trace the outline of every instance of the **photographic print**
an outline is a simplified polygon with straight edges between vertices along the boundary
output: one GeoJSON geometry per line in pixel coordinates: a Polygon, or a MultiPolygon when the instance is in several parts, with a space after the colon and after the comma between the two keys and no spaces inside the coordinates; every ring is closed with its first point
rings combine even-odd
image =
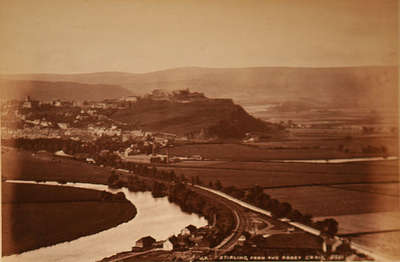
{"type": "Polygon", "coordinates": [[[400,227],[398,145],[398,40],[399,0],[77,0],[61,1],[39,0],[0,0],[1,174],[1,260],[5,262],[148,261],[400,261],[400,227]]]}

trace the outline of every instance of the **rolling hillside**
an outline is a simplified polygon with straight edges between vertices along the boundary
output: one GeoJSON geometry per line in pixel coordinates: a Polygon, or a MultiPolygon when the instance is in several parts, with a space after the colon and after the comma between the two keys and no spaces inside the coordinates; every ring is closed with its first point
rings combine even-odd
{"type": "Polygon", "coordinates": [[[131,92],[119,86],[102,84],[88,84],[72,82],[62,82],[58,81],[54,82],[46,81],[16,80],[8,80],[0,79],[1,96],[11,99],[22,99],[28,96],[38,100],[53,100],[57,99],[68,100],[79,100],[77,101],[90,100],[95,101],[107,98],[119,98],[123,96],[131,95],[131,92]]]}
{"type": "Polygon", "coordinates": [[[323,104],[330,107],[397,107],[397,95],[398,73],[397,67],[374,67],[369,67],[317,68],[258,67],[250,68],[203,68],[195,67],[179,68],[139,74],[116,72],[107,72],[80,74],[55,75],[51,74],[17,75],[2,76],[7,79],[53,81],[69,81],[88,84],[97,84],[118,85],[125,88],[138,95],[142,95],[154,89],[163,89],[169,91],[179,89],[188,88],[193,91],[203,92],[211,97],[220,98],[232,98],[240,104],[266,104],[272,102],[297,101],[311,101],[323,104]]]}
{"type": "Polygon", "coordinates": [[[188,103],[178,103],[167,101],[161,101],[141,100],[133,107],[128,109],[115,111],[115,113],[110,116],[112,119],[132,124],[145,130],[178,134],[187,136],[191,138],[242,138],[246,132],[263,132],[270,135],[277,133],[278,129],[276,125],[270,124],[254,118],[250,115],[240,106],[235,104],[230,99],[208,99],[210,100],[199,101],[188,103]]]}

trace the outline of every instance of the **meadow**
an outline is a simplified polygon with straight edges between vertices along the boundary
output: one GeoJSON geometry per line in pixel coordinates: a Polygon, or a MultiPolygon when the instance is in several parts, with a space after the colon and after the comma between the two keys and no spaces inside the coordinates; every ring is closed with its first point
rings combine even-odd
{"type": "Polygon", "coordinates": [[[351,238],[353,241],[366,246],[372,248],[381,254],[383,254],[387,257],[392,261],[400,261],[400,251],[398,243],[400,243],[400,232],[387,232],[385,233],[380,233],[360,235],[360,236],[351,238]]]}
{"type": "MultiPolygon", "coordinates": [[[[315,217],[325,216],[329,217],[350,214],[357,214],[377,212],[384,212],[396,210],[399,204],[399,197],[372,193],[370,192],[356,191],[344,189],[338,187],[324,186],[307,186],[305,187],[285,188],[267,189],[263,190],[272,197],[284,202],[291,203],[292,207],[302,212],[311,214],[315,217]]],[[[391,187],[391,184],[381,184],[382,187],[391,187]]]]}
{"type": "Polygon", "coordinates": [[[202,181],[206,184],[220,180],[224,186],[235,186],[241,188],[248,188],[257,185],[267,188],[304,186],[305,185],[315,185],[361,183],[392,182],[398,181],[397,168],[396,160],[391,164],[381,162],[333,164],[286,163],[268,162],[233,162],[217,163],[213,165],[208,162],[206,166],[194,166],[188,167],[184,166],[166,167],[157,167],[161,169],[173,169],[176,174],[182,174],[189,178],[195,176],[199,176],[202,181]]]}

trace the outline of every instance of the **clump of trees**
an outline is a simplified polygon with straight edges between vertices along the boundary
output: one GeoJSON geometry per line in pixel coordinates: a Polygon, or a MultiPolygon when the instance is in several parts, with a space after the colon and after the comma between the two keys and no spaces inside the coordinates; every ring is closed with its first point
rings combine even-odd
{"type": "Polygon", "coordinates": [[[222,191],[236,198],[244,201],[254,205],[260,208],[270,211],[274,218],[281,218],[286,217],[290,218],[295,221],[304,222],[310,223],[311,219],[308,214],[306,217],[297,210],[294,210],[290,204],[286,202],[281,202],[277,200],[272,198],[264,192],[263,188],[257,185],[247,190],[237,188],[234,186],[222,187],[222,191]]]}
{"type": "Polygon", "coordinates": [[[312,215],[308,214],[303,214],[298,210],[293,208],[290,203],[284,202],[280,202],[279,200],[271,198],[269,195],[264,192],[263,188],[257,185],[247,190],[237,188],[234,186],[223,187],[219,180],[214,183],[214,188],[218,189],[217,188],[216,184],[223,192],[243,201],[247,202],[253,205],[268,211],[271,212],[273,218],[288,218],[292,221],[298,222],[307,225],[311,226],[321,231],[321,233],[328,234],[329,236],[333,236],[337,233],[338,229],[338,223],[335,219],[331,218],[320,221],[312,222],[312,215]]]}
{"type": "MultiPolygon", "coordinates": [[[[231,233],[235,224],[235,219],[231,210],[224,205],[196,192],[185,184],[189,181],[184,175],[176,176],[173,171],[158,170],[154,167],[150,168],[144,165],[127,163],[125,167],[129,170],[133,170],[136,174],[122,175],[118,175],[115,171],[111,172],[110,176],[108,180],[109,185],[127,186],[130,191],[151,191],[154,198],[168,196],[169,201],[178,205],[184,212],[197,214],[206,218],[210,224],[215,223],[215,228],[208,240],[211,244],[211,246],[215,246],[231,233]],[[163,182],[159,182],[162,180],[170,182],[168,186],[163,182]],[[147,180],[143,177],[157,178],[155,179],[147,180]],[[128,179],[122,179],[124,175],[128,179]]],[[[200,182],[195,177],[194,182],[200,182]]]]}
{"type": "Polygon", "coordinates": [[[38,138],[36,139],[22,138],[2,140],[3,145],[19,148],[30,151],[35,151],[44,150],[51,153],[62,150],[67,154],[74,155],[79,160],[85,160],[90,157],[94,159],[98,165],[110,166],[114,166],[120,159],[118,155],[113,152],[117,151],[130,145],[126,142],[117,141],[111,137],[102,137],[93,142],[89,142],[77,141],[69,139],[49,138],[38,138]]]}
{"type": "Polygon", "coordinates": [[[314,223],[314,227],[321,231],[322,234],[326,234],[331,237],[333,237],[338,231],[338,223],[335,219],[331,218],[330,218],[319,221],[318,221],[314,223]]]}
{"type": "Polygon", "coordinates": [[[151,191],[152,192],[152,196],[156,198],[158,197],[162,197],[166,196],[166,192],[167,186],[163,183],[159,183],[161,182],[154,181],[153,184],[151,191]]]}
{"type": "Polygon", "coordinates": [[[235,224],[235,220],[232,211],[224,205],[210,199],[205,196],[198,193],[194,191],[188,187],[183,183],[178,183],[170,186],[168,196],[169,201],[178,204],[184,212],[195,213],[205,217],[211,225],[214,221],[215,223],[216,231],[213,235],[213,239],[210,239],[211,245],[214,246],[219,243],[232,232],[235,224]]]}
{"type": "Polygon", "coordinates": [[[122,192],[118,192],[117,194],[113,194],[109,192],[103,191],[102,191],[100,195],[101,202],[102,201],[112,201],[123,202],[127,201],[125,194],[122,192]]]}
{"type": "Polygon", "coordinates": [[[363,147],[362,148],[362,152],[365,153],[374,153],[387,155],[387,150],[386,146],[376,146],[368,145],[363,147]]]}

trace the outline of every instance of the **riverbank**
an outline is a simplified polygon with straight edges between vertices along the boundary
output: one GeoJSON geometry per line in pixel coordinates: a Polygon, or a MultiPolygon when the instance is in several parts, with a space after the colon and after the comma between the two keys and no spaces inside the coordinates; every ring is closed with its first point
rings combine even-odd
{"type": "MultiPolygon", "coordinates": [[[[136,208],[121,194],[113,194],[102,191],[68,187],[57,187],[44,185],[26,184],[15,184],[2,182],[2,256],[6,256],[40,248],[75,239],[111,228],[134,218],[137,213],[136,208]]],[[[45,166],[41,167],[46,170],[45,166]]]]}

